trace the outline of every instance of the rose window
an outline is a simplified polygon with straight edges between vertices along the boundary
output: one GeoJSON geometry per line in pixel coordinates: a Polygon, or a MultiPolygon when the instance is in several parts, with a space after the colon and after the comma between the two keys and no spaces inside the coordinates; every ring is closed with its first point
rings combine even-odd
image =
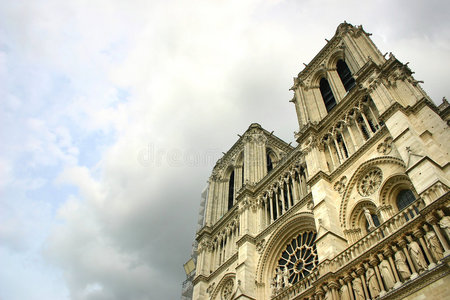
{"type": "MultiPolygon", "coordinates": [[[[318,259],[315,242],[316,233],[309,231],[301,234],[290,242],[282,253],[281,257],[278,262],[278,268],[283,275],[286,274],[288,280],[291,285],[310,274],[316,267],[318,263],[318,259]]],[[[283,286],[287,285],[284,281],[283,286]]],[[[280,276],[276,274],[275,277],[280,276]]]]}
{"type": "Polygon", "coordinates": [[[222,298],[223,300],[227,300],[231,299],[231,298],[233,291],[234,283],[233,279],[229,279],[224,285],[222,289],[222,294],[221,292],[222,298]]]}
{"type": "Polygon", "coordinates": [[[361,196],[368,196],[372,194],[378,189],[381,184],[382,180],[382,172],[379,168],[375,168],[366,173],[366,174],[361,180],[358,186],[358,190],[361,196]]]}

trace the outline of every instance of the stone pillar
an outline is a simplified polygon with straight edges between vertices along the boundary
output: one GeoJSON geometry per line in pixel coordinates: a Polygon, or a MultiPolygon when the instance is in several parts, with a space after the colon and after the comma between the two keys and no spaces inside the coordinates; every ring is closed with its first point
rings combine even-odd
{"type": "Polygon", "coordinates": [[[436,265],[434,262],[433,258],[430,254],[428,250],[428,248],[424,241],[423,236],[424,235],[420,229],[418,229],[412,234],[417,238],[418,238],[427,259],[429,263],[429,264],[428,268],[431,269],[435,267],[436,265]]]}
{"type": "Polygon", "coordinates": [[[395,265],[394,261],[392,257],[394,253],[393,252],[390,248],[386,248],[384,251],[384,255],[388,258],[388,261],[390,265],[392,271],[394,275],[395,281],[394,289],[399,287],[401,286],[401,282],[395,265]]]}
{"type": "Polygon", "coordinates": [[[353,289],[351,285],[352,277],[350,275],[346,275],[344,278],[344,281],[347,286],[350,297],[351,300],[355,300],[354,298],[353,289]]]}
{"type": "Polygon", "coordinates": [[[413,279],[417,277],[418,275],[417,271],[415,267],[414,263],[413,263],[408,250],[407,247],[407,242],[403,239],[398,242],[399,248],[400,246],[403,251],[406,257],[408,263],[410,267],[412,273],[410,279],[413,279]]]}
{"type": "Polygon", "coordinates": [[[450,254],[450,248],[447,241],[443,235],[439,226],[437,222],[437,219],[433,216],[431,216],[427,218],[427,222],[431,224],[433,228],[433,229],[437,236],[440,242],[443,247],[444,251],[444,257],[450,254]]]}
{"type": "Polygon", "coordinates": [[[370,298],[367,287],[364,276],[365,271],[364,267],[360,266],[356,271],[359,276],[363,286],[365,297],[366,299],[370,299],[370,298]]]}

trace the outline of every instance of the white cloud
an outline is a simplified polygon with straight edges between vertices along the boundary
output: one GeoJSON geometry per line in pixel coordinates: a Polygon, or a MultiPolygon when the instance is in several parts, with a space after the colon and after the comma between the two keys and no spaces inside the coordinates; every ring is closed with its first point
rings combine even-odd
{"type": "MultiPolygon", "coordinates": [[[[251,122],[258,122],[288,141],[293,141],[292,131],[297,130],[294,108],[290,102],[292,79],[325,44],[324,38],[331,38],[338,24],[346,18],[348,22],[364,25],[382,51],[391,51],[404,62],[409,60],[418,80],[426,80],[427,90],[436,102],[449,91],[440,79],[450,74],[444,67],[449,59],[449,36],[447,19],[438,30],[430,21],[447,9],[424,10],[419,2],[406,5],[385,2],[281,1],[170,1],[160,2],[138,1],[91,1],[61,2],[49,0],[30,3],[1,5],[0,28],[0,80],[8,87],[0,91],[5,100],[0,108],[1,127],[10,129],[0,135],[8,144],[0,154],[1,187],[9,194],[0,204],[10,216],[0,231],[0,239],[19,253],[33,244],[44,248],[45,258],[61,270],[71,299],[172,299],[178,297],[183,274],[182,264],[190,252],[189,248],[194,234],[199,195],[205,184],[215,159],[228,149],[251,122]],[[14,201],[14,187],[21,189],[21,202],[14,201]]],[[[11,293],[0,298],[20,299],[11,293]]]]}

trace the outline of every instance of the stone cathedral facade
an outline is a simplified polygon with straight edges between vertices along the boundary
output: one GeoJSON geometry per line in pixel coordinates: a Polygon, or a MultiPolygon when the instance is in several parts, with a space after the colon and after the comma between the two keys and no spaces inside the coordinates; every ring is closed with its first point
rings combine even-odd
{"type": "Polygon", "coordinates": [[[295,106],[299,127],[294,136],[299,146],[293,147],[257,124],[251,124],[248,129],[216,164],[209,179],[203,202],[204,218],[197,233],[191,291],[193,299],[227,300],[232,299],[316,299],[323,300],[402,299],[442,299],[450,297],[450,246],[449,152],[450,147],[449,106],[446,99],[438,108],[420,86],[407,65],[397,60],[394,55],[381,53],[361,26],[342,23],[330,41],[294,79],[292,102],[295,106]]]}

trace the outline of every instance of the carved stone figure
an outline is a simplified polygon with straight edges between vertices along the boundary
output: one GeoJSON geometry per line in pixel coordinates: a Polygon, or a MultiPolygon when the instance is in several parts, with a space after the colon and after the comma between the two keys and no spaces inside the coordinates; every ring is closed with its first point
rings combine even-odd
{"type": "Polygon", "coordinates": [[[443,257],[443,250],[439,241],[434,231],[430,230],[429,226],[425,224],[423,227],[424,228],[426,232],[425,236],[425,240],[428,248],[430,249],[433,256],[436,260],[436,261],[440,261],[443,257]]]}
{"type": "Polygon", "coordinates": [[[340,300],[351,300],[349,292],[348,287],[345,282],[341,279],[339,279],[339,283],[341,284],[341,287],[339,291],[340,300]]]}
{"type": "Polygon", "coordinates": [[[379,294],[380,292],[380,288],[376,276],[375,272],[373,268],[368,266],[368,264],[365,264],[366,269],[367,267],[366,276],[366,280],[368,288],[369,288],[370,294],[372,298],[376,298],[379,294]]]}
{"type": "Polygon", "coordinates": [[[363,300],[365,299],[364,292],[361,279],[357,277],[353,280],[352,284],[355,297],[355,300],[363,300]]]}
{"type": "Polygon", "coordinates": [[[427,264],[424,256],[420,247],[418,243],[414,241],[413,240],[411,236],[407,236],[408,243],[409,241],[408,247],[411,257],[412,260],[418,272],[422,272],[427,268],[427,264]]]}
{"type": "Polygon", "coordinates": [[[276,278],[275,276],[272,280],[271,284],[272,292],[272,296],[275,296],[278,292],[278,290],[276,278]]]}
{"type": "Polygon", "coordinates": [[[288,270],[287,267],[285,267],[282,272],[283,284],[284,287],[286,288],[291,286],[291,283],[289,281],[289,277],[290,275],[288,270]]]}
{"type": "Polygon", "coordinates": [[[408,266],[406,262],[406,258],[404,253],[400,250],[399,251],[395,245],[392,248],[394,252],[394,258],[395,264],[400,275],[403,280],[410,278],[411,274],[408,266]]]}
{"type": "Polygon", "coordinates": [[[375,225],[369,210],[367,208],[363,208],[364,214],[368,224],[369,229],[371,229],[375,228],[375,225]]]}
{"type": "Polygon", "coordinates": [[[443,229],[449,240],[450,238],[450,216],[445,216],[444,212],[441,210],[436,211],[441,218],[439,222],[440,227],[443,229]]]}
{"type": "Polygon", "coordinates": [[[385,284],[386,289],[389,290],[393,288],[395,284],[395,279],[392,272],[389,262],[385,259],[384,259],[382,254],[378,254],[378,256],[381,262],[380,262],[379,266],[380,274],[385,284]]]}
{"type": "Polygon", "coordinates": [[[323,289],[325,292],[325,294],[323,300],[333,300],[331,291],[326,284],[325,286],[324,284],[323,289]]]}
{"type": "Polygon", "coordinates": [[[277,289],[280,290],[282,289],[283,285],[283,278],[281,269],[278,266],[276,269],[276,277],[277,289]]]}

